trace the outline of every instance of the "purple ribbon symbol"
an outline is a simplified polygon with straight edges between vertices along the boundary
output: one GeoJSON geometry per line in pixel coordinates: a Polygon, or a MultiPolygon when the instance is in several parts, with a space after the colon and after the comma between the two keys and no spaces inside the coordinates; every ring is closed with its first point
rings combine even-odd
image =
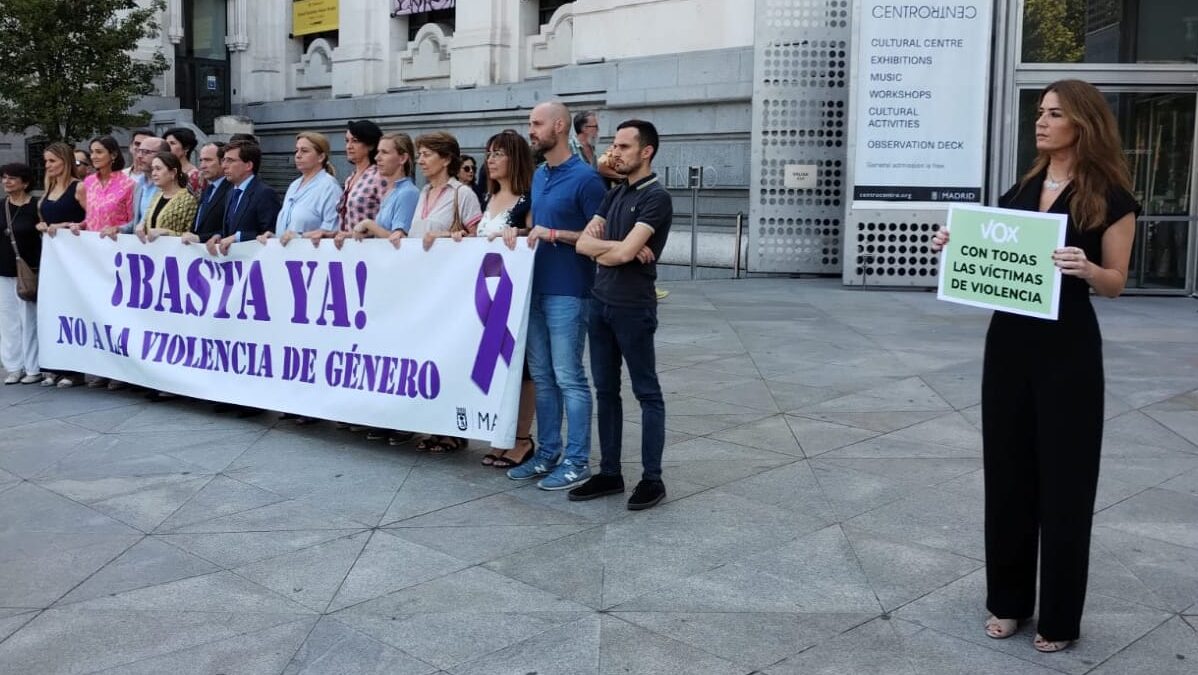
{"type": "Polygon", "coordinates": [[[475,304],[478,316],[484,327],[483,333],[472,371],[472,379],[484,393],[489,393],[495,369],[500,357],[510,366],[515,344],[514,337],[506,325],[512,305],[513,285],[504,265],[502,256],[497,253],[489,253],[484,256],[476,282],[475,293],[475,304]],[[494,298],[488,293],[487,278],[499,278],[494,298]]]}

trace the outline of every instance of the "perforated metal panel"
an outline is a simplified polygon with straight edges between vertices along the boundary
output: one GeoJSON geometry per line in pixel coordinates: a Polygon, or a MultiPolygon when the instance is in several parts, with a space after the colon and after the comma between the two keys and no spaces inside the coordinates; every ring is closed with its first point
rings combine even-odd
{"type": "Polygon", "coordinates": [[[935,286],[939,261],[929,248],[931,236],[945,223],[946,210],[931,210],[907,211],[887,209],[883,210],[853,210],[849,212],[850,233],[844,246],[845,264],[843,278],[845,285],[885,286],[935,286]]]}
{"type": "Polygon", "coordinates": [[[841,273],[843,218],[844,214],[851,0],[757,0],[749,230],[749,267],[750,271],[800,273],[841,273]],[[783,183],[786,165],[815,165],[817,179],[814,189],[787,189],[783,183]]]}

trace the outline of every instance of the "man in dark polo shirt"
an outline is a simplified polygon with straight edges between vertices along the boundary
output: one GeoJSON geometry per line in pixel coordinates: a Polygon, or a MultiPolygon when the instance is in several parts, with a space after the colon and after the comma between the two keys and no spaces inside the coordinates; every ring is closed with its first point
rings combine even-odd
{"type": "Polygon", "coordinates": [[[569,493],[569,500],[580,501],[625,491],[620,465],[622,436],[621,359],[625,363],[642,415],[641,455],[644,474],[627,502],[630,510],[648,509],[661,501],[666,493],[661,476],[665,426],[665,407],[655,368],[654,336],[657,327],[656,262],[665,246],[673,214],[671,197],[652,171],[651,163],[660,142],[653,123],[631,119],[619,125],[609,154],[614,157],[614,168],[626,180],[609,192],[575,247],[579,253],[593,258],[599,264],[593,289],[589,328],[591,371],[596,393],[601,458],[600,473],[569,493]]]}
{"type": "Polygon", "coordinates": [[[604,185],[596,170],[571,153],[567,142],[572,117],[561,102],[546,102],[535,107],[530,115],[530,139],[533,150],[543,153],[546,162],[534,173],[532,187],[532,228],[528,236],[528,245],[536,247],[527,341],[528,366],[536,387],[537,452],[530,460],[509,470],[506,475],[515,481],[539,478],[538,487],[546,490],[564,490],[581,484],[590,477],[589,457],[592,398],[582,360],[591,290],[594,279],[594,262],[575,251],[575,243],[604,198],[604,185]],[[564,447],[562,440],[562,416],[564,409],[568,427],[564,447]]]}

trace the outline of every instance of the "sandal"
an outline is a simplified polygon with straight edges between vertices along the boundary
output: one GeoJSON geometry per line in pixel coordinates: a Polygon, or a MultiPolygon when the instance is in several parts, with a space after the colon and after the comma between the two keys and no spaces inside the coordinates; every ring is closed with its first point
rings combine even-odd
{"type": "Polygon", "coordinates": [[[493,449],[492,451],[485,454],[480,463],[485,466],[493,466],[495,461],[501,459],[502,453],[498,452],[493,449]]]}
{"type": "MultiPolygon", "coordinates": [[[[410,442],[416,436],[415,432],[394,430],[387,436],[387,443],[392,446],[398,446],[410,442]]],[[[428,448],[419,448],[418,449],[424,450],[428,448]]]]}
{"type": "Polygon", "coordinates": [[[449,436],[439,436],[436,441],[428,445],[425,449],[431,454],[444,454],[455,451],[461,450],[467,447],[468,442],[465,438],[449,436]]]}
{"type": "Polygon", "coordinates": [[[529,447],[517,459],[506,456],[506,451],[500,453],[492,463],[491,466],[495,468],[510,468],[521,465],[529,460],[536,453],[536,444],[531,437],[526,436],[524,437],[516,437],[517,444],[523,441],[528,441],[529,447]]]}
{"type": "Polygon", "coordinates": [[[1017,619],[1001,619],[993,615],[985,622],[985,629],[986,635],[992,639],[1005,639],[1010,637],[1016,633],[1022,621],[1017,619]]]}
{"type": "Polygon", "coordinates": [[[1054,653],[1066,650],[1073,644],[1073,640],[1051,641],[1044,639],[1041,635],[1037,634],[1034,639],[1033,646],[1036,651],[1043,653],[1054,653]]]}

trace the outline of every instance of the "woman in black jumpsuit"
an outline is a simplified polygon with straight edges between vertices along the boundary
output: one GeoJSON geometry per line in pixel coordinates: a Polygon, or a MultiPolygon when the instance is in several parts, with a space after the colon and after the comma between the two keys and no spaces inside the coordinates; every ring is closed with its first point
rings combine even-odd
{"type": "MultiPolygon", "coordinates": [[[[1137,210],[1113,117],[1101,95],[1089,84],[1071,79],[1050,85],[1042,95],[1036,128],[1039,156],[1031,171],[998,200],[1002,208],[1069,214],[1066,244],[1052,255],[1062,277],[1058,320],[1052,321],[995,311],[986,338],[982,388],[982,410],[985,488],[985,530],[988,592],[987,606],[994,616],[985,624],[988,636],[998,639],[1009,637],[1035,609],[1038,548],[1040,560],[1040,607],[1035,649],[1046,652],[1061,651],[1078,638],[1086,587],[1091,525],[1098,477],[1103,424],[1104,386],[1101,333],[1089,298],[1091,289],[1110,298],[1119,295],[1125,282],[1137,210]]],[[[947,234],[937,236],[934,246],[938,250],[948,240],[947,234]]]]}

